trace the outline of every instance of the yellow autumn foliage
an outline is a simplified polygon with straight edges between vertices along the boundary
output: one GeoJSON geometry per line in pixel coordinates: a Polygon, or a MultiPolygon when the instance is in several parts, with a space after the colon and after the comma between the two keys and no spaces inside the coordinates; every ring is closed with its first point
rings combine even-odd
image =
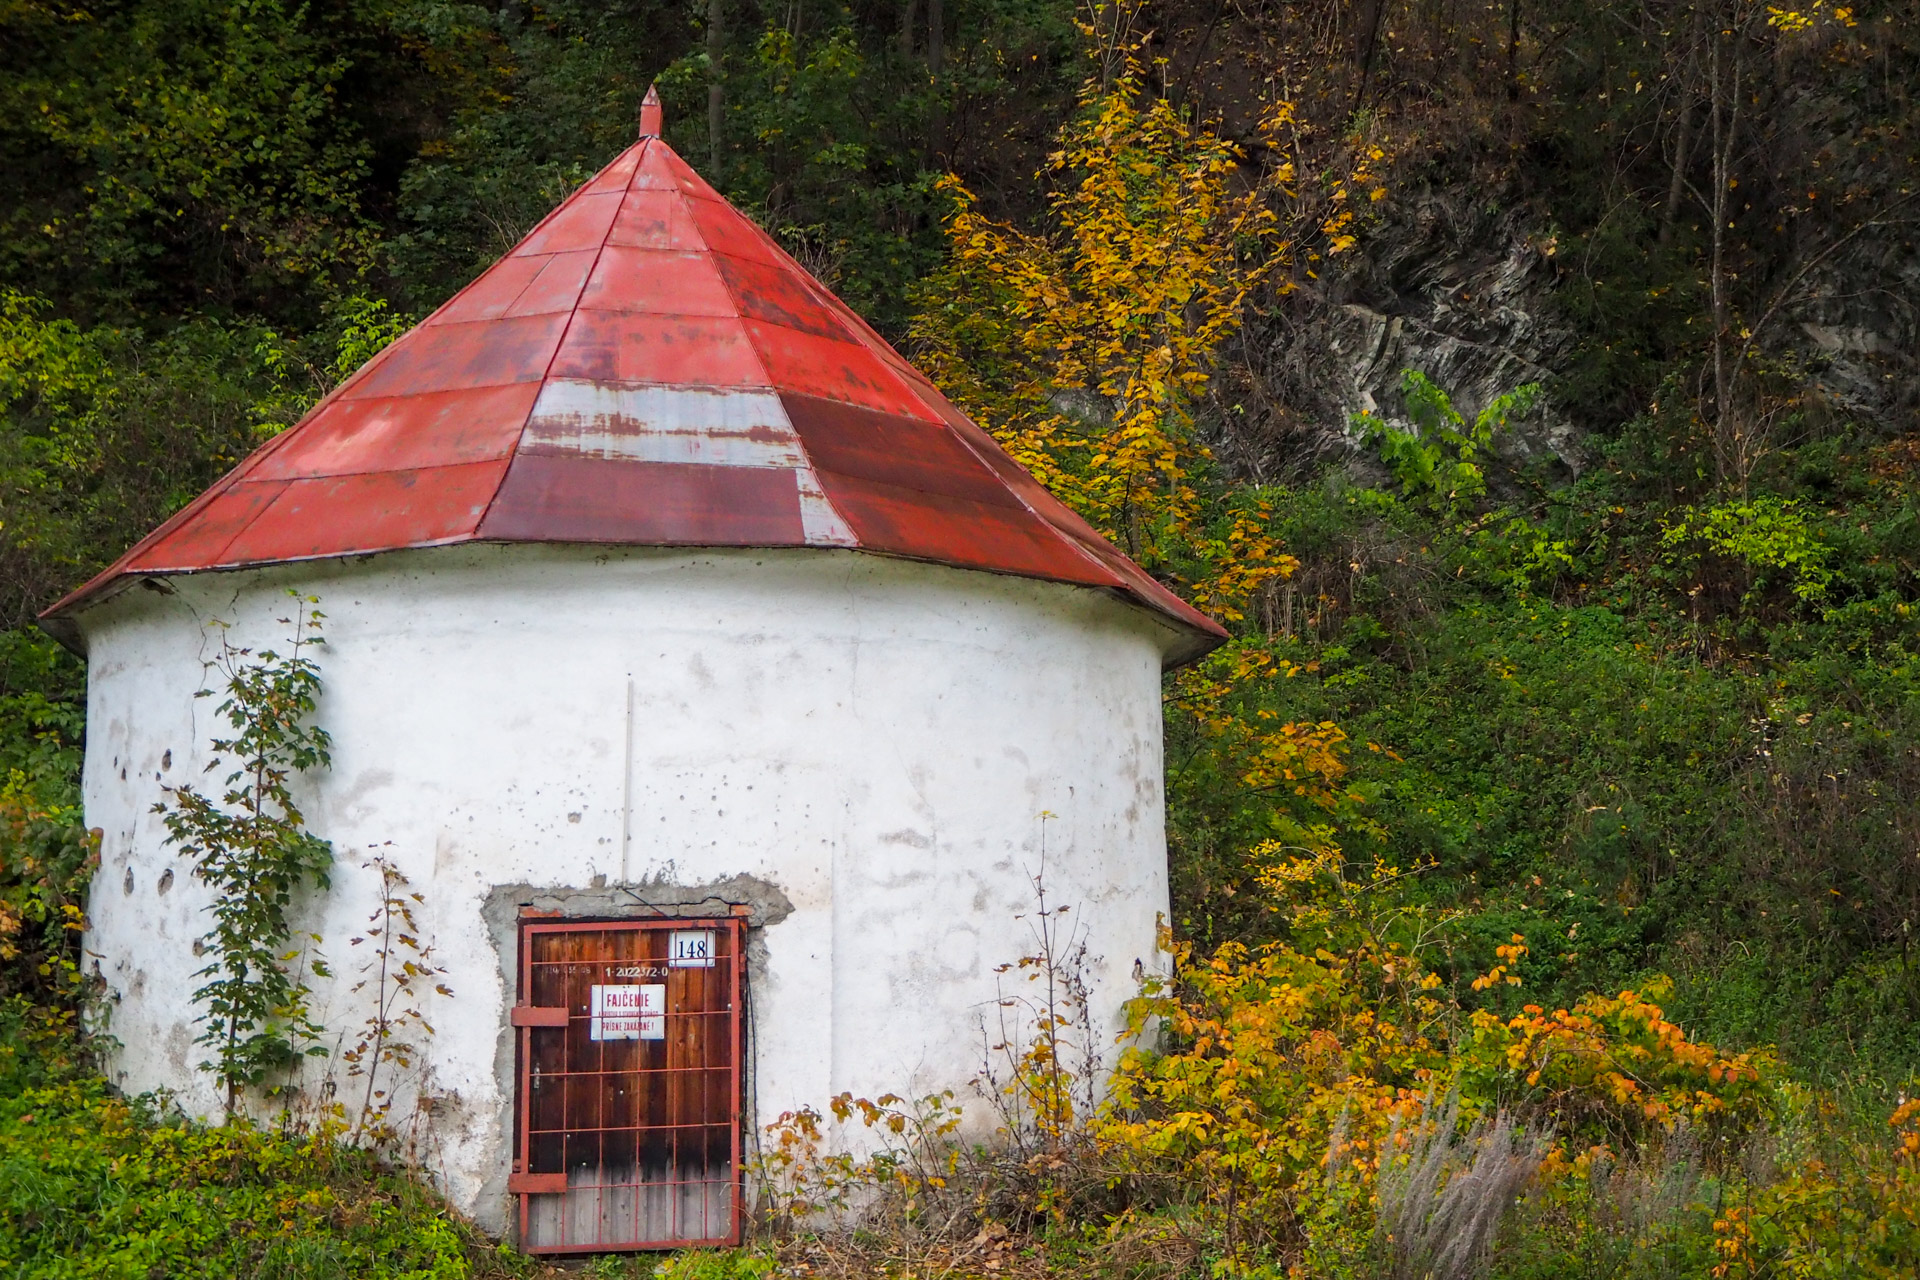
{"type": "MultiPolygon", "coordinates": [[[[1699,1136],[1750,1134],[1765,1122],[1774,1072],[1766,1055],[1728,1054],[1689,1037],[1640,992],[1586,996],[1574,1009],[1550,1012],[1531,1005],[1511,1020],[1464,1008],[1417,947],[1383,932],[1383,905],[1367,899],[1399,874],[1389,866],[1351,884],[1336,863],[1323,856],[1274,860],[1265,877],[1296,923],[1327,924],[1325,946],[1275,942],[1257,948],[1228,943],[1206,957],[1171,939],[1177,978],[1151,982],[1131,1007],[1131,1030],[1142,1036],[1158,1028],[1158,1046],[1127,1049],[1092,1132],[1115,1173],[1133,1179],[1146,1203],[1158,1195],[1184,1200],[1218,1243],[1217,1275],[1249,1274],[1337,1239],[1349,1255],[1364,1253],[1382,1163],[1406,1158],[1409,1137],[1429,1127],[1518,1107],[1548,1136],[1540,1173],[1545,1187],[1582,1174],[1593,1156],[1638,1152],[1684,1125],[1699,1136]]],[[[1526,947],[1516,939],[1487,978],[1504,986],[1526,947]]]]}
{"type": "MultiPolygon", "coordinates": [[[[1147,569],[1218,619],[1237,623],[1257,594],[1298,567],[1271,531],[1274,515],[1259,490],[1222,483],[1195,420],[1221,354],[1260,289],[1284,294],[1293,251],[1276,216],[1295,174],[1288,163],[1250,175],[1235,145],[1144,90],[1137,44],[1101,43],[1089,25],[1089,45],[1119,61],[1090,77],[1039,179],[1053,194],[1044,226],[1032,232],[992,219],[958,179],[949,177],[948,260],[923,288],[913,332],[917,358],[937,384],[1055,494],[1147,569]]],[[[1171,704],[1191,717],[1245,785],[1329,807],[1343,797],[1345,734],[1334,724],[1275,724],[1254,708],[1262,685],[1294,674],[1258,641],[1242,639],[1175,678],[1171,704]]],[[[1262,126],[1270,135],[1291,130],[1292,110],[1284,100],[1270,107],[1262,126]]]]}
{"type": "MultiPolygon", "coordinates": [[[[1211,458],[1195,432],[1194,408],[1209,383],[1220,346],[1238,330],[1250,295],[1286,262],[1269,196],[1284,175],[1246,180],[1234,144],[1186,119],[1170,102],[1143,93],[1137,63],[1109,83],[1092,79],[1039,180],[1054,192],[1045,228],[1032,233],[989,218],[959,179],[950,176],[949,259],[923,290],[913,333],[918,356],[935,381],[1047,487],[1150,571],[1177,584],[1201,608],[1235,621],[1254,592],[1297,566],[1266,530],[1268,513],[1258,499],[1210,491],[1204,482],[1211,458]]],[[[1283,103],[1268,116],[1269,129],[1287,118],[1283,103]]]]}

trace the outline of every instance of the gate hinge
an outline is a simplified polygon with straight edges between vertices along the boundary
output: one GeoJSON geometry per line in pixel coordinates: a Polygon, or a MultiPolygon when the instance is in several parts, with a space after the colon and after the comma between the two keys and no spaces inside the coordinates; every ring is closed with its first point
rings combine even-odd
{"type": "Polygon", "coordinates": [[[510,1009],[510,1025],[518,1027],[567,1027],[571,1012],[568,1007],[545,1007],[525,1005],[516,1005],[510,1009]]]}
{"type": "Polygon", "coordinates": [[[568,1177],[566,1173],[531,1173],[517,1172],[510,1174],[508,1188],[509,1194],[544,1194],[563,1193],[568,1190],[568,1177]]]}

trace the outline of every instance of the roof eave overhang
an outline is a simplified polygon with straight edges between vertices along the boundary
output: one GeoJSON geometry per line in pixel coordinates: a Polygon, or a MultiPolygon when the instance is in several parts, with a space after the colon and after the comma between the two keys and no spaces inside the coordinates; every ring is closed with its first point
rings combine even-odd
{"type": "MultiPolygon", "coordinates": [[[[79,657],[87,655],[85,633],[79,621],[86,612],[141,584],[165,594],[172,593],[163,584],[169,578],[273,569],[292,564],[355,560],[406,550],[422,550],[428,547],[406,547],[188,569],[138,571],[112,566],[37,615],[40,628],[79,657]]],[[[1166,590],[1167,602],[1153,600],[1137,589],[1121,587],[1094,588],[1145,614],[1172,636],[1163,649],[1162,669],[1169,672],[1198,660],[1231,639],[1225,628],[1166,590]]],[[[970,568],[937,561],[858,548],[686,544],[677,549],[721,551],[770,551],[803,550],[838,551],[937,565],[962,572],[981,572],[1033,581],[1058,581],[989,568],[970,568]]],[[[544,543],[482,538],[462,538],[434,545],[575,545],[601,547],[624,544],[554,542],[544,543]]]]}

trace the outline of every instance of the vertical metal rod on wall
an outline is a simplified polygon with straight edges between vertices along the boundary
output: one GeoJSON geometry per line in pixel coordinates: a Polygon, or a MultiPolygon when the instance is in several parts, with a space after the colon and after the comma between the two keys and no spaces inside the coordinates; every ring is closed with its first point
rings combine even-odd
{"type": "Polygon", "coordinates": [[[730,996],[730,1044],[729,1103],[732,1118],[730,1171],[732,1179],[730,1210],[730,1238],[736,1242],[744,1238],[744,1153],[747,1123],[745,1083],[746,1061],[746,967],[747,921],[737,915],[730,922],[729,942],[733,968],[730,996]]]}
{"type": "Polygon", "coordinates": [[[631,845],[634,736],[634,686],[630,673],[626,682],[623,764],[623,791],[620,884],[630,883],[630,853],[631,845]]]}

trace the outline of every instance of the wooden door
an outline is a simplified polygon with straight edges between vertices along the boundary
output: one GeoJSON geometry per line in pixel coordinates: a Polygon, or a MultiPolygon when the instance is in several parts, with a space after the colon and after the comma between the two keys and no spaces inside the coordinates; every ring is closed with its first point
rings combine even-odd
{"type": "Polygon", "coordinates": [[[537,1254],[736,1244],[740,1234],[741,930],[738,918],[696,920],[522,922],[519,997],[511,1019],[518,1029],[516,1139],[510,1189],[519,1195],[522,1248],[537,1254]]]}

